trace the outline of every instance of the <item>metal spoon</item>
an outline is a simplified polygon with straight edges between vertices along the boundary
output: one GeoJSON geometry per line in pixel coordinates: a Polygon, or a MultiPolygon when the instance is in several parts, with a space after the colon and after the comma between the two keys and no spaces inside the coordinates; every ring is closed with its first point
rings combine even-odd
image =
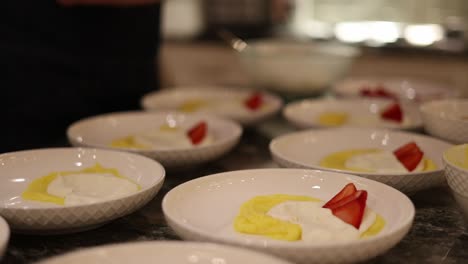
{"type": "Polygon", "coordinates": [[[245,41],[241,39],[231,32],[225,29],[221,29],[217,31],[218,36],[226,42],[228,43],[228,45],[238,52],[242,52],[248,45],[245,41]]]}

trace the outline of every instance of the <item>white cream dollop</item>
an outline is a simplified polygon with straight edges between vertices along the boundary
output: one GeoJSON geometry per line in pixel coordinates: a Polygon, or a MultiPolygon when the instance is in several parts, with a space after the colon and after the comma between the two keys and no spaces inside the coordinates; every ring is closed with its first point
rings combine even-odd
{"type": "Polygon", "coordinates": [[[278,204],[270,210],[267,214],[272,217],[286,221],[292,222],[300,225],[302,229],[302,241],[316,242],[331,241],[347,241],[359,239],[361,234],[365,232],[376,220],[376,213],[366,207],[363,219],[359,229],[345,222],[333,215],[331,210],[327,208],[322,208],[323,203],[319,202],[289,201],[278,204]]]}
{"type": "MultiPolygon", "coordinates": [[[[187,135],[187,131],[178,127],[167,129],[159,129],[161,128],[140,133],[134,135],[134,139],[136,143],[156,149],[167,148],[189,148],[194,146],[190,139],[187,135]]],[[[212,143],[213,139],[211,135],[207,132],[207,133],[203,140],[195,146],[204,146],[212,143]]]]}
{"type": "Polygon", "coordinates": [[[75,205],[91,203],[122,197],[135,192],[138,191],[138,185],[126,179],[117,177],[111,174],[99,173],[78,173],[80,174],[61,175],[57,177],[48,185],[47,192],[52,195],[64,197],[65,201],[65,205],[75,205]]]}
{"type": "MultiPolygon", "coordinates": [[[[383,173],[405,173],[410,172],[404,166],[395,156],[392,152],[386,151],[379,151],[370,153],[355,155],[345,161],[345,166],[349,168],[366,170],[374,172],[383,173]]],[[[424,162],[422,158],[418,166],[411,172],[418,172],[423,171],[424,167],[424,162]]]]}

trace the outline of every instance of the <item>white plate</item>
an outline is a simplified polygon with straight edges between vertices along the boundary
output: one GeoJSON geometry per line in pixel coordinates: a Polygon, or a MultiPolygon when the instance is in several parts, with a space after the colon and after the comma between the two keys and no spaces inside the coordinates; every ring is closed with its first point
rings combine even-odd
{"type": "Polygon", "coordinates": [[[10,235],[10,230],[8,225],[4,218],[3,219],[0,215],[0,260],[1,260],[6,250],[8,243],[10,235]]]}
{"type": "Polygon", "coordinates": [[[381,78],[373,77],[363,77],[359,78],[349,78],[337,83],[332,86],[332,90],[336,95],[346,97],[361,97],[361,91],[365,88],[369,88],[373,90],[379,86],[382,86],[387,91],[395,95],[399,98],[405,100],[409,100],[419,102],[423,102],[438,99],[460,97],[460,92],[448,84],[444,83],[412,78],[396,77],[381,78]]]}
{"type": "Polygon", "coordinates": [[[185,114],[173,112],[140,112],[130,112],[114,113],[97,116],[81,120],[71,125],[68,129],[67,133],[70,143],[75,146],[83,146],[90,147],[119,149],[144,155],[157,160],[166,168],[184,167],[199,164],[216,159],[228,152],[239,143],[242,132],[242,127],[233,121],[206,115],[198,114],[185,114]],[[201,121],[207,121],[208,134],[212,136],[214,142],[204,145],[198,145],[187,147],[180,147],[142,150],[140,149],[118,148],[111,146],[111,141],[134,134],[157,129],[162,125],[167,124],[175,125],[184,129],[188,129],[201,121]]]}
{"type": "Polygon", "coordinates": [[[307,168],[341,172],[357,175],[385,183],[398,189],[404,192],[409,193],[428,188],[441,185],[445,183],[443,172],[442,155],[443,151],[453,145],[434,138],[413,133],[390,130],[363,128],[336,128],[332,129],[310,130],[286,134],[273,139],[270,143],[270,151],[274,160],[282,167],[297,168],[307,168]],[[358,172],[326,168],[319,165],[321,159],[330,154],[335,152],[353,149],[358,149],[375,148],[392,151],[405,144],[414,140],[424,153],[425,156],[433,161],[438,166],[436,170],[421,172],[399,173],[374,173],[358,172]]]}
{"type": "Polygon", "coordinates": [[[162,207],[168,224],[178,235],[187,240],[208,241],[241,246],[266,252],[291,260],[296,263],[346,263],[363,261],[383,253],[398,243],[405,235],[411,227],[415,211],[413,204],[404,194],[384,184],[356,176],[332,172],[296,169],[254,169],[228,172],[201,177],[179,185],[166,194],[163,200],[162,207]],[[270,239],[265,237],[240,234],[233,230],[233,221],[243,203],[255,196],[270,194],[287,194],[312,196],[323,200],[329,199],[349,182],[353,182],[358,189],[365,189],[368,193],[367,205],[383,217],[386,222],[384,229],[378,234],[372,237],[355,241],[318,243],[301,241],[290,242],[270,239]]]}
{"type": "Polygon", "coordinates": [[[442,100],[436,100],[422,104],[420,108],[424,125],[425,131],[431,135],[457,144],[468,143],[468,99],[446,99],[442,100]]]}
{"type": "Polygon", "coordinates": [[[153,198],[162,186],[165,176],[164,168],[158,163],[148,158],[135,154],[117,151],[81,148],[51,148],[7,153],[0,155],[0,206],[0,213],[9,223],[13,231],[25,233],[61,233],[74,232],[93,228],[120,217],[131,213],[144,205],[153,198]],[[141,190],[123,197],[94,203],[71,206],[63,206],[50,203],[22,200],[21,195],[33,180],[53,172],[64,171],[78,171],[84,168],[93,166],[97,163],[107,168],[116,168],[120,174],[131,179],[141,186],[141,190]]]}
{"type": "Polygon", "coordinates": [[[154,92],[146,95],[142,98],[141,103],[142,107],[146,110],[181,110],[181,106],[187,102],[202,101],[204,106],[194,109],[194,112],[215,114],[232,119],[244,125],[249,125],[257,123],[272,116],[279,111],[282,106],[282,100],[277,96],[263,91],[261,92],[264,104],[259,110],[251,110],[244,106],[243,101],[253,94],[254,91],[236,88],[212,87],[182,87],[154,92]]]}
{"type": "Polygon", "coordinates": [[[362,99],[307,99],[295,102],[287,105],[283,110],[284,117],[291,123],[297,127],[302,129],[307,128],[320,128],[331,127],[320,124],[318,120],[321,115],[328,112],[333,112],[344,113],[348,115],[348,120],[340,126],[370,127],[376,127],[396,129],[413,130],[422,128],[422,120],[417,106],[409,103],[400,104],[403,114],[403,121],[400,123],[382,119],[379,114],[394,102],[393,100],[385,99],[374,99],[370,100],[362,99]]]}
{"type": "Polygon", "coordinates": [[[195,263],[202,264],[227,264],[234,263],[277,264],[288,264],[289,262],[275,258],[271,256],[244,249],[221,245],[202,243],[175,241],[153,241],[149,242],[142,242],[118,244],[95,247],[76,251],[41,261],[40,264],[58,264],[62,263],[73,264],[79,264],[83,263],[92,264],[110,263],[117,264],[129,264],[133,263],[144,264],[149,263],[176,264],[191,264],[195,263]]]}

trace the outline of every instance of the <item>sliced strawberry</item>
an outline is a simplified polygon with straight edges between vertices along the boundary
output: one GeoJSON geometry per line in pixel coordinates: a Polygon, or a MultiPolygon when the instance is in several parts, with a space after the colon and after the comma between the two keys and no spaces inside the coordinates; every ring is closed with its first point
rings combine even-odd
{"type": "Polygon", "coordinates": [[[415,142],[410,142],[397,149],[393,152],[396,157],[410,172],[414,170],[420,162],[422,159],[424,154],[422,150],[419,148],[415,142]]]}
{"type": "Polygon", "coordinates": [[[187,132],[187,136],[191,139],[192,144],[196,145],[197,144],[198,144],[203,140],[206,135],[207,131],[207,126],[206,122],[202,121],[203,122],[200,122],[194,126],[187,132]]]}
{"type": "Polygon", "coordinates": [[[419,148],[415,142],[410,142],[406,144],[393,151],[393,153],[398,157],[396,158],[401,157],[405,155],[414,151],[414,150],[418,150],[419,148]]]}
{"type": "Polygon", "coordinates": [[[345,222],[352,225],[359,230],[360,225],[361,225],[364,213],[366,207],[367,193],[365,190],[360,190],[346,197],[331,205],[330,209],[332,210],[333,215],[339,218],[345,222]]]}
{"type": "Polygon", "coordinates": [[[390,120],[398,122],[402,122],[403,118],[403,114],[400,106],[398,103],[394,103],[388,107],[381,113],[381,117],[384,119],[390,120]]]}
{"type": "Polygon", "coordinates": [[[323,204],[323,208],[330,208],[333,204],[350,195],[354,194],[357,190],[354,184],[352,183],[348,183],[345,187],[324,205],[323,204]]]}
{"type": "Polygon", "coordinates": [[[250,109],[252,110],[256,110],[257,109],[261,106],[263,102],[263,98],[261,93],[257,92],[253,94],[248,98],[244,102],[245,106],[250,109]]]}

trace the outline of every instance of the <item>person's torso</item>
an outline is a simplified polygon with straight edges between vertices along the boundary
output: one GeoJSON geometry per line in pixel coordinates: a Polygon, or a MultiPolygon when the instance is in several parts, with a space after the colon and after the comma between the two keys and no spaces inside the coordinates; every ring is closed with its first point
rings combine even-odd
{"type": "Polygon", "coordinates": [[[34,56],[59,56],[80,60],[99,60],[103,59],[116,60],[142,60],[154,57],[159,33],[159,5],[153,5],[123,8],[93,6],[65,7],[59,5],[53,0],[4,0],[0,5],[0,48],[19,53],[34,56]]]}

